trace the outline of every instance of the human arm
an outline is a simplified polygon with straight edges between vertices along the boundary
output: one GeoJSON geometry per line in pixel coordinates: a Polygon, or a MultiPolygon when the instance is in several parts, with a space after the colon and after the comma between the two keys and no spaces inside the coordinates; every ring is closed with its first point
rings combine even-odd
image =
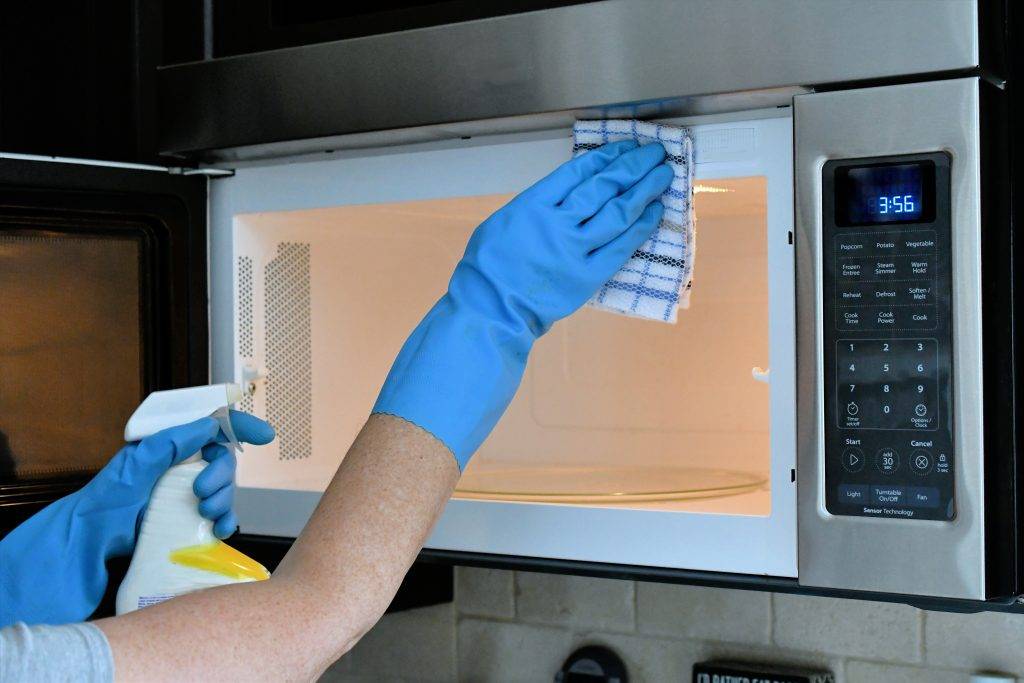
{"type": "Polygon", "coordinates": [[[370,629],[387,607],[456,484],[459,472],[451,453],[431,435],[398,417],[375,415],[370,417],[346,456],[304,530],[269,580],[201,591],[114,618],[96,621],[111,643],[118,681],[194,680],[221,679],[312,680],[370,629]]]}
{"type": "Polygon", "coordinates": [[[519,196],[478,228],[444,295],[414,331],[397,358],[372,415],[346,456],[310,521],[274,575],[266,582],[238,585],[191,594],[119,618],[98,622],[110,640],[119,679],[129,680],[159,676],[193,679],[255,677],[307,680],[314,677],[360,638],[382,614],[456,484],[459,471],[499,418],[518,386],[532,342],[557,321],[583,304],[648,237],[660,218],[661,207],[655,201],[671,180],[662,149],[619,143],[579,156],[519,196]]]}

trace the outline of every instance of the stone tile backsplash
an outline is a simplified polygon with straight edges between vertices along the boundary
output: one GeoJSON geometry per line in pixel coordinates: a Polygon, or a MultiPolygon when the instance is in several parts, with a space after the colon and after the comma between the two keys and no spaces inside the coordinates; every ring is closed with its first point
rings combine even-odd
{"type": "Polygon", "coordinates": [[[1024,616],[992,613],[972,615],[925,612],[905,605],[500,570],[457,568],[454,603],[386,616],[358,645],[327,672],[321,681],[387,681],[548,682],[573,650],[587,644],[603,644],[617,652],[627,666],[632,682],[690,681],[693,663],[715,658],[811,666],[831,670],[841,683],[969,683],[971,672],[988,671],[1024,678],[1024,616]]]}

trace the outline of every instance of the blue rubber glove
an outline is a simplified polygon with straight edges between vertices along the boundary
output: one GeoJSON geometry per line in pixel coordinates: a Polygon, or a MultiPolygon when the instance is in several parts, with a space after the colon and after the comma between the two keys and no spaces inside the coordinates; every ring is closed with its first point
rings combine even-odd
{"type": "Polygon", "coordinates": [[[372,411],[398,416],[430,432],[452,451],[461,470],[498,421],[518,388],[532,344],[558,320],[577,310],[609,279],[648,238],[660,221],[663,207],[656,199],[667,190],[674,176],[670,167],[663,163],[665,151],[659,143],[638,147],[634,141],[622,141],[604,146],[574,158],[512,200],[476,229],[449,283],[448,290],[416,328],[399,353],[372,411]]]}
{"type": "MultiPolygon", "coordinates": [[[[157,480],[168,468],[201,450],[210,464],[196,477],[194,487],[201,515],[215,521],[216,535],[223,537],[233,532],[237,525],[231,506],[234,492],[235,457],[221,443],[228,442],[215,419],[207,417],[188,424],[166,429],[135,443],[128,444],[83,488],[47,506],[0,540],[0,628],[16,622],[56,624],[84,621],[95,611],[107,586],[106,560],[131,554],[134,549],[137,531],[157,480]]],[[[237,440],[257,444],[269,443],[274,437],[273,429],[259,418],[231,410],[231,424],[237,440]]]]}

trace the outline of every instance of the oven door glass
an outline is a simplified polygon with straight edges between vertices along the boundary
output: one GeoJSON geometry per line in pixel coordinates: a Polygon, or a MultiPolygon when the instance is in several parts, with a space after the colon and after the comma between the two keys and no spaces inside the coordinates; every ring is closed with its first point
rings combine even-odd
{"type": "Polygon", "coordinates": [[[0,232],[0,299],[5,303],[0,328],[0,476],[4,481],[48,479],[86,474],[100,468],[122,444],[124,423],[143,395],[145,349],[142,320],[144,235],[138,233],[121,235],[71,234],[41,227],[0,232]],[[67,447],[73,445],[74,456],[70,458],[67,447]]]}

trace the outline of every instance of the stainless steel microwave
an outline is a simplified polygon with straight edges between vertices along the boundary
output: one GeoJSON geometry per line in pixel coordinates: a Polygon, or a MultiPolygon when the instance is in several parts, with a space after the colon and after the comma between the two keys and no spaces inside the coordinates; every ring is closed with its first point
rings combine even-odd
{"type": "MultiPolygon", "coordinates": [[[[187,239],[206,264],[208,283],[194,268],[186,291],[209,291],[209,320],[183,322],[174,330],[209,351],[209,380],[245,382],[251,391],[243,407],[274,422],[280,437],[270,446],[247,449],[239,465],[241,531],[251,540],[297,536],[363,420],[395,353],[416,321],[440,293],[469,233],[490,212],[570,155],[570,123],[578,117],[643,117],[689,126],[695,138],[698,251],[690,306],[674,325],[640,322],[585,309],[561,323],[538,343],[511,409],[471,464],[422,554],[421,562],[480,564],[904,601],[950,609],[1010,609],[1024,592],[1024,489],[1018,431],[1018,300],[1015,289],[1021,141],[1009,124],[1021,112],[1008,37],[1018,25],[999,2],[630,2],[609,0],[210,59],[160,71],[161,148],[181,169],[119,169],[118,174],[206,185],[209,217],[195,214],[187,239]]],[[[28,192],[47,161],[0,159],[4,187],[28,192]]],[[[184,304],[177,300],[155,304],[163,312],[184,304]]]]}

